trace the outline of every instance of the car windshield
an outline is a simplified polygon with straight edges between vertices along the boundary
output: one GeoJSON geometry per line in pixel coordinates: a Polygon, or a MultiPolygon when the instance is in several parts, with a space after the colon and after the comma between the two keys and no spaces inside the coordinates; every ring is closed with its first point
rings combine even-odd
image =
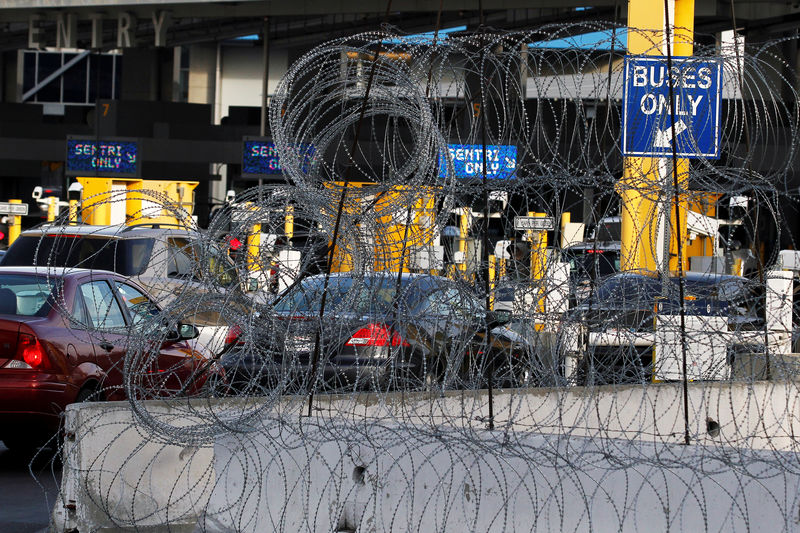
{"type": "Polygon", "coordinates": [[[617,272],[620,270],[620,255],[618,251],[598,250],[591,249],[589,250],[572,250],[565,254],[564,260],[570,264],[570,271],[579,277],[588,277],[592,279],[596,279],[608,276],[617,272]]]}
{"type": "Polygon", "coordinates": [[[153,238],[114,239],[91,235],[44,235],[42,236],[23,236],[17,239],[7,252],[0,263],[4,266],[28,266],[75,267],[108,270],[127,276],[139,275],[146,268],[153,246],[153,238]]]}
{"type": "MultiPolygon", "coordinates": [[[[342,276],[333,276],[329,278],[326,299],[326,311],[331,313],[342,312],[360,314],[385,314],[391,311],[395,300],[397,280],[394,276],[378,277],[369,277],[358,279],[342,276]]],[[[275,306],[276,311],[283,313],[319,313],[321,305],[324,282],[324,276],[305,279],[301,284],[281,298],[275,306]]],[[[408,278],[403,278],[401,282],[401,293],[408,284],[408,278]]]]}
{"type": "MultiPolygon", "coordinates": [[[[610,278],[597,289],[595,299],[600,302],[618,304],[625,306],[634,303],[643,305],[649,308],[654,304],[657,298],[663,298],[669,301],[677,302],[679,298],[679,278],[675,277],[669,278],[665,288],[659,279],[642,276],[632,276],[625,275],[610,278]]],[[[747,284],[747,280],[734,277],[709,276],[700,278],[686,279],[684,287],[684,298],[689,301],[701,300],[708,302],[734,302],[738,304],[748,305],[757,296],[752,287],[747,284]]]]}
{"type": "Polygon", "coordinates": [[[36,275],[10,274],[1,274],[0,279],[0,314],[5,315],[30,316],[45,317],[51,308],[52,298],[60,290],[61,284],[60,279],[36,275]]]}

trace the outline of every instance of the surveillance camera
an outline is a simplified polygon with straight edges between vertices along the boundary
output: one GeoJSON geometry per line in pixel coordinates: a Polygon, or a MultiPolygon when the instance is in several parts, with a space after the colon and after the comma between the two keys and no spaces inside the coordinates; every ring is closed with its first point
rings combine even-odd
{"type": "Polygon", "coordinates": [[[80,200],[83,190],[83,185],[77,181],[69,185],[68,191],[68,200],[80,200]]]}
{"type": "Polygon", "coordinates": [[[35,186],[32,193],[32,197],[34,200],[38,200],[42,197],[43,191],[43,190],[41,186],[35,186]]]}
{"type": "Polygon", "coordinates": [[[231,203],[235,200],[236,194],[234,190],[228,190],[226,194],[226,196],[225,200],[227,203],[231,203]]]}

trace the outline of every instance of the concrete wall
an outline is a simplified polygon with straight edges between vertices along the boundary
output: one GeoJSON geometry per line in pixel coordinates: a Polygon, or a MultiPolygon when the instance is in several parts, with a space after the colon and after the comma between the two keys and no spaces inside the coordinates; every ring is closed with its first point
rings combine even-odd
{"type": "Polygon", "coordinates": [[[141,425],[127,403],[88,403],[68,407],[61,496],[54,510],[55,531],[112,529],[123,526],[155,527],[169,523],[172,530],[233,531],[556,531],[569,530],[626,531],[681,529],[737,530],[747,523],[751,531],[791,531],[798,512],[800,465],[796,435],[800,429],[800,392],[794,382],[692,383],[688,392],[691,446],[682,446],[684,432],[682,390],[678,384],[621,387],[542,389],[498,392],[495,398],[495,431],[486,430],[487,391],[315,397],[314,416],[305,418],[306,397],[285,397],[273,404],[257,398],[142,403],[138,406],[152,416],[160,431],[141,425]],[[190,437],[210,429],[219,431],[201,445],[190,437]],[[219,421],[238,426],[246,433],[223,432],[219,421]],[[181,442],[162,443],[164,429],[181,442]]]}

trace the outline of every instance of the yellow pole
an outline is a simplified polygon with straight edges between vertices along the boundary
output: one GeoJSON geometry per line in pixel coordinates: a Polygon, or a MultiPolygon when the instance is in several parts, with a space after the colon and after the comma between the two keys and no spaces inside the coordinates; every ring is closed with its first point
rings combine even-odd
{"type": "MultiPolygon", "coordinates": [[[[669,217],[671,230],[670,234],[669,261],[669,270],[677,273],[679,253],[678,246],[682,247],[680,257],[684,258],[681,270],[685,272],[689,266],[689,260],[687,250],[689,244],[687,222],[689,206],[688,182],[689,178],[689,159],[681,158],[676,161],[678,182],[678,206],[680,214],[680,225],[678,229],[675,217],[675,197],[669,199],[670,212],[669,217]],[[678,232],[681,237],[681,243],[677,241],[678,232]]],[[[694,12],[695,0],[675,0],[674,11],[674,29],[672,53],[675,56],[693,56],[693,50],[694,12]]]]}
{"type": "MultiPolygon", "coordinates": [[[[547,246],[548,244],[547,231],[529,231],[529,236],[531,248],[530,268],[532,280],[539,281],[536,291],[538,295],[536,309],[538,313],[546,313],[546,306],[545,289],[543,281],[545,277],[547,266],[547,246]]],[[[528,216],[537,217],[545,217],[547,213],[535,212],[528,212],[528,216]]],[[[543,329],[544,324],[538,323],[534,325],[537,331],[543,329]]]]}
{"type": "Polygon", "coordinates": [[[471,214],[471,207],[463,207],[459,222],[460,236],[458,243],[458,250],[461,254],[463,261],[458,267],[461,272],[465,273],[467,269],[467,259],[466,257],[467,247],[466,243],[469,229],[469,218],[471,214]]]}
{"type": "MultiPolygon", "coordinates": [[[[670,210],[666,218],[671,224],[669,255],[667,265],[670,270],[677,269],[678,244],[676,237],[678,232],[675,223],[673,198],[663,198],[662,179],[671,181],[672,171],[671,161],[659,166],[659,159],[647,157],[626,157],[624,164],[623,177],[617,188],[622,200],[622,218],[621,269],[657,271],[658,267],[658,226],[661,208],[670,210]]],[[[664,1],[660,0],[631,0],[628,5],[628,25],[632,31],[628,32],[628,53],[632,55],[666,55],[664,1]]],[[[694,0],[674,0],[674,19],[676,27],[670,52],[675,56],[692,55],[694,0]]],[[[684,191],[680,196],[679,205],[682,211],[680,232],[682,240],[681,246],[685,249],[687,236],[685,211],[689,209],[687,196],[684,191]]],[[[679,194],[685,190],[688,183],[688,161],[680,158],[678,165],[679,194]]]]}
{"type": "MultiPolygon", "coordinates": [[[[9,237],[8,241],[9,247],[18,238],[21,232],[21,216],[15,215],[8,218],[9,222],[8,225],[9,237]]],[[[19,199],[10,199],[8,203],[15,204],[20,204],[23,202],[19,199]]]]}
{"type": "MultiPolygon", "coordinates": [[[[530,265],[531,277],[536,280],[543,280],[546,270],[546,253],[548,242],[547,231],[530,231],[529,236],[531,244],[531,256],[530,265]]],[[[546,213],[529,212],[527,216],[538,217],[545,217],[546,213]]]]}
{"type": "Polygon", "coordinates": [[[51,196],[46,198],[47,203],[48,207],[47,214],[47,221],[51,222],[55,221],[57,215],[58,207],[58,198],[54,196],[51,196]]]}
{"type": "Polygon", "coordinates": [[[493,255],[489,255],[489,263],[488,267],[489,269],[488,273],[489,279],[490,304],[489,307],[492,311],[494,307],[495,295],[494,290],[495,292],[496,266],[496,256],[492,254],[493,255]]]}
{"type": "Polygon", "coordinates": [[[70,225],[77,225],[78,205],[78,200],[72,199],[69,202],[69,221],[70,225]]]}
{"type": "Polygon", "coordinates": [[[247,248],[248,254],[247,256],[248,272],[256,272],[260,267],[260,242],[261,224],[253,224],[251,231],[247,236],[247,248]]]}
{"type": "Polygon", "coordinates": [[[294,227],[294,207],[291,205],[287,205],[286,210],[284,224],[284,230],[287,241],[287,243],[293,239],[294,227]]]}

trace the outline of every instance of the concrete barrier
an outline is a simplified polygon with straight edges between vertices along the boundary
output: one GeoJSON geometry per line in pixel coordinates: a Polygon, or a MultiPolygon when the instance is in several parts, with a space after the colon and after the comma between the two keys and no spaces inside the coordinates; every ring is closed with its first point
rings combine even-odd
{"type": "Polygon", "coordinates": [[[306,397],[286,397],[265,407],[260,399],[224,399],[142,403],[159,422],[187,427],[214,413],[251,414],[249,434],[221,434],[203,448],[166,443],[137,422],[127,403],[92,403],[70,406],[67,411],[62,492],[53,514],[55,531],[108,531],[136,527],[140,531],[280,531],[452,531],[585,530],[641,530],[667,530],[672,524],[708,520],[715,530],[746,519],[752,532],[769,522],[771,531],[785,529],[780,522],[796,518],[800,484],[797,440],[800,394],[794,382],[760,382],[752,383],[692,383],[689,388],[691,446],[680,446],[684,434],[682,388],[677,384],[620,387],[539,389],[500,391],[495,395],[495,431],[486,431],[487,391],[376,395],[316,396],[313,417],[303,417],[306,397]]]}

